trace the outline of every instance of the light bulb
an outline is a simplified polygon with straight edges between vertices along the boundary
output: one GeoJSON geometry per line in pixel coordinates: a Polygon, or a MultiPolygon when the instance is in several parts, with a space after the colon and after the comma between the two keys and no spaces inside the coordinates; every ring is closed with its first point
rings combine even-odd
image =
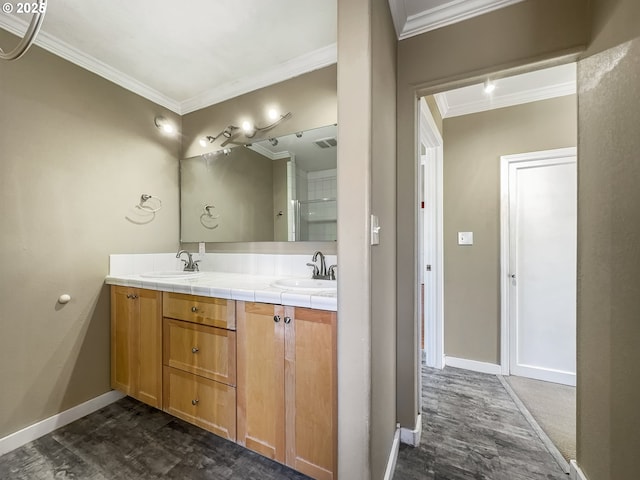
{"type": "Polygon", "coordinates": [[[496,88],[494,83],[489,80],[486,80],[484,83],[484,91],[487,95],[488,94],[492,93],[495,89],[496,88]]]}
{"type": "Polygon", "coordinates": [[[274,120],[278,119],[279,115],[279,112],[275,109],[271,109],[268,111],[268,115],[269,119],[274,120]]]}
{"type": "Polygon", "coordinates": [[[242,129],[246,132],[251,132],[253,129],[251,122],[245,121],[242,124],[242,129]]]}

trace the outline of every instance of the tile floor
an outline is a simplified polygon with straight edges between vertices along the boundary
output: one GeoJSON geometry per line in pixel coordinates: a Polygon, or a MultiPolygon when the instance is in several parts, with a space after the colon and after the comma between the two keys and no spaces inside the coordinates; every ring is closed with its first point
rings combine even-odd
{"type": "MultiPolygon", "coordinates": [[[[80,480],[225,479],[260,480],[283,479],[308,480],[305,476],[207,432],[129,398],[125,398],[105,408],[5,455],[0,458],[0,480],[76,479],[80,480]]],[[[495,376],[448,368],[442,371],[424,368],[423,373],[423,433],[421,445],[416,448],[401,446],[394,480],[463,480],[472,479],[511,480],[568,479],[544,447],[495,376]]]]}
{"type": "Polygon", "coordinates": [[[102,480],[141,480],[164,479],[196,480],[203,479],[263,480],[280,479],[308,480],[306,476],[247,450],[235,444],[129,398],[125,398],[109,406],[20,448],[0,457],[0,480],[43,480],[47,479],[102,480]]]}
{"type": "Polygon", "coordinates": [[[569,480],[521,413],[496,376],[447,367],[441,371],[423,367],[423,403],[422,412],[423,422],[422,443],[417,449],[401,444],[394,480],[479,480],[483,479],[494,480],[569,480]]]}

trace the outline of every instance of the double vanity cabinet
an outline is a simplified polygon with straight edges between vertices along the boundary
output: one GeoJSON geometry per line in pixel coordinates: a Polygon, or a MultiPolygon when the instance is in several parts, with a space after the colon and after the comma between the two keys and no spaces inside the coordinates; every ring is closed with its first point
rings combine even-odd
{"type": "Polygon", "coordinates": [[[111,387],[143,402],[196,425],[317,479],[336,479],[337,451],[337,404],[336,313],[331,311],[208,297],[111,285],[111,387]]]}

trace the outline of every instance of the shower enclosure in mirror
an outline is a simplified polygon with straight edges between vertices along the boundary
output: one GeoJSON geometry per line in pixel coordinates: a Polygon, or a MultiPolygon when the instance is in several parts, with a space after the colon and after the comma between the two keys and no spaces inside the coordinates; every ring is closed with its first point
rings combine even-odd
{"type": "Polygon", "coordinates": [[[181,241],[187,242],[317,241],[335,241],[337,237],[337,225],[336,124],[325,127],[257,141],[251,144],[238,146],[181,160],[181,241]]]}

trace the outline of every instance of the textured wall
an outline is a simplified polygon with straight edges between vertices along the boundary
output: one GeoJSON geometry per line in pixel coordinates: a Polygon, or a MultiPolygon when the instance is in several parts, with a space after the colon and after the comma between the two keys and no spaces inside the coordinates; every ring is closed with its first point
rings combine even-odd
{"type": "Polygon", "coordinates": [[[638,269],[640,265],[640,137],[637,132],[640,120],[640,4],[637,0],[594,1],[593,41],[586,58],[578,64],[579,159],[578,170],[578,376],[577,460],[589,480],[617,480],[637,478],[640,446],[640,411],[637,406],[640,395],[640,276],[638,269]]]}
{"type": "Polygon", "coordinates": [[[563,97],[447,119],[444,119],[444,306],[445,318],[444,329],[445,355],[496,364],[500,362],[500,156],[504,155],[577,146],[577,113],[575,95],[563,97]],[[457,246],[457,231],[474,231],[474,246],[457,246]]]}
{"type": "Polygon", "coordinates": [[[396,206],[395,163],[396,137],[395,131],[396,111],[396,76],[397,42],[387,0],[374,0],[372,4],[372,91],[371,206],[372,213],[378,216],[381,228],[379,245],[371,247],[371,386],[372,392],[371,415],[371,479],[383,478],[391,449],[396,423],[396,326],[395,321],[396,299],[396,206]]]}
{"type": "MultiPolygon", "coordinates": [[[[180,123],[179,118],[146,100],[34,46],[20,61],[0,63],[0,263],[0,385],[0,437],[109,391],[109,295],[103,283],[108,270],[108,255],[112,253],[162,252],[178,250],[178,174],[179,140],[162,137],[152,121],[160,113],[180,123]],[[142,225],[129,222],[124,217],[132,214],[142,192],[159,196],[165,205],[152,222],[142,225]],[[71,294],[71,302],[61,307],[56,301],[62,293],[71,294]]],[[[0,44],[15,44],[16,39],[0,30],[0,44]]]]}

